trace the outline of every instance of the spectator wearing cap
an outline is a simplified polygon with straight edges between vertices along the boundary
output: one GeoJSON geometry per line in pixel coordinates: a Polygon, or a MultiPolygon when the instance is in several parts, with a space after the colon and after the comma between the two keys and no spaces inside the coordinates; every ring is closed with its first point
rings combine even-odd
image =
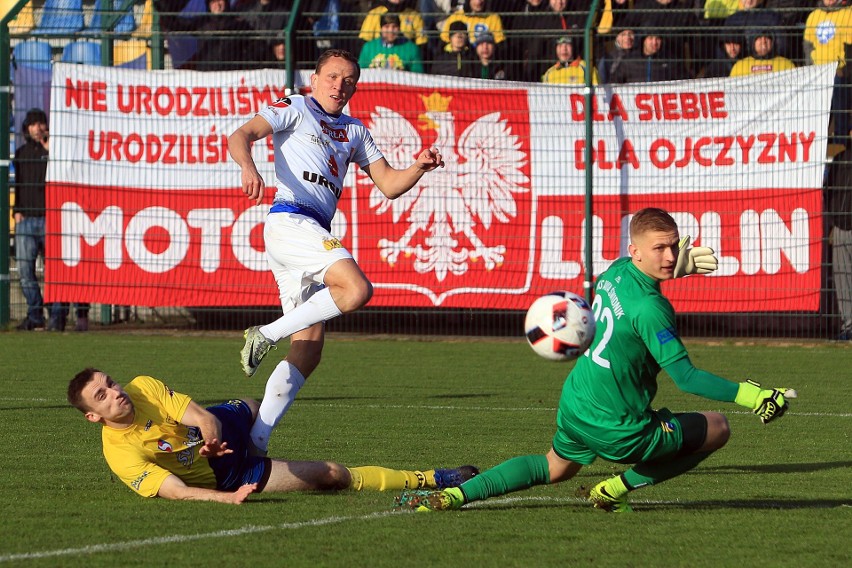
{"type": "Polygon", "coordinates": [[[423,74],[424,69],[420,51],[417,45],[401,34],[400,17],[394,13],[385,13],[380,18],[381,24],[380,37],[365,43],[362,48],[358,61],[361,68],[404,70],[423,74]]]}
{"type": "MultiPolygon", "coordinates": [[[[545,72],[541,79],[542,83],[585,85],[585,75],[587,66],[582,58],[580,58],[575,47],[576,43],[573,37],[567,36],[561,36],[555,40],[556,63],[545,72]]],[[[594,85],[598,84],[598,75],[593,66],[591,70],[592,75],[591,80],[594,85]]]]}
{"type": "Polygon", "coordinates": [[[732,77],[789,70],[795,68],[795,64],[787,58],[776,54],[775,49],[775,32],[768,30],[752,30],[747,32],[747,38],[750,55],[734,64],[730,76],[732,77]]]}
{"type": "Polygon", "coordinates": [[[469,34],[469,41],[475,45],[480,35],[486,33],[490,34],[495,45],[500,44],[505,41],[505,36],[501,15],[490,11],[487,0],[465,0],[463,5],[460,9],[449,16],[445,22],[439,38],[445,43],[449,43],[449,26],[456,21],[462,21],[467,27],[469,34]]]}
{"type": "Polygon", "coordinates": [[[424,30],[424,21],[422,16],[416,8],[416,0],[380,0],[376,6],[367,13],[361,27],[359,37],[365,43],[380,37],[382,24],[381,16],[387,13],[398,15],[400,23],[400,30],[403,35],[423,50],[427,44],[428,38],[424,30]]]}
{"type": "Polygon", "coordinates": [[[478,60],[475,64],[473,76],[476,78],[486,79],[509,80],[506,63],[496,60],[496,44],[494,36],[490,32],[486,32],[479,35],[476,43],[474,47],[478,60]]]}
{"type": "Polygon", "coordinates": [[[623,27],[611,29],[614,39],[610,46],[600,58],[597,65],[599,79],[603,84],[615,82],[611,78],[614,74],[618,74],[620,68],[625,60],[631,56],[635,56],[636,48],[636,35],[633,27],[623,27]]]}
{"type": "Polygon", "coordinates": [[[461,21],[454,21],[449,28],[449,41],[441,51],[437,53],[431,64],[430,74],[464,77],[474,77],[474,65],[478,63],[478,59],[468,40],[468,31],[466,25],[461,21]]]}

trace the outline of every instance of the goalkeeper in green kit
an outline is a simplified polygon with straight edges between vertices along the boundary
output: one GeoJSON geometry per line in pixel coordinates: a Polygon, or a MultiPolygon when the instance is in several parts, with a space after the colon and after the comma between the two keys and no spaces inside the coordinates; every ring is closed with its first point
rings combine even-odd
{"type": "Polygon", "coordinates": [[[629,256],[616,261],[597,280],[592,308],[596,319],[596,337],[565,381],[558,409],[552,447],[546,455],[531,455],[512,458],[453,488],[441,491],[425,490],[404,491],[397,499],[397,506],[424,511],[458,509],[465,504],[535,486],[568,480],[598,457],[615,463],[634,464],[632,468],[582,492],[596,508],[614,512],[630,512],[628,493],[647,485],[654,485],[691,470],[727,442],[731,434],[727,418],[718,412],[673,413],[665,408],[654,410],[651,406],[657,390],[657,375],[663,368],[682,391],[714,400],[736,403],[752,410],[765,424],[782,415],[796,392],[789,388],[764,389],[754,382],[735,383],[694,367],[676,330],[674,310],[659,288],[662,281],[691,274],[706,274],[716,269],[717,261],[711,248],[702,247],[688,248],[690,237],[679,238],[677,225],[669,213],[655,207],[638,211],[631,220],[629,256]]]}

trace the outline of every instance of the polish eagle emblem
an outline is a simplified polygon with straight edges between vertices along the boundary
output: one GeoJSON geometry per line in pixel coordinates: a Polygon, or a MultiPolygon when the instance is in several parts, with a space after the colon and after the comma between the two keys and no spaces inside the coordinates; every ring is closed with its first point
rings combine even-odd
{"type": "MultiPolygon", "coordinates": [[[[435,92],[428,96],[421,96],[425,109],[418,117],[419,128],[394,110],[377,105],[366,124],[390,165],[403,170],[424,147],[422,132],[435,131],[435,140],[432,144],[443,156],[446,166],[425,174],[411,190],[395,200],[389,200],[373,185],[369,197],[369,205],[378,215],[391,211],[394,224],[407,223],[408,227],[398,240],[382,238],[378,242],[382,260],[393,266],[401,255],[414,257],[413,269],[422,275],[431,271],[440,283],[449,275],[464,275],[472,262],[482,261],[486,271],[502,266],[506,249],[505,244],[484,242],[480,235],[496,223],[509,223],[517,214],[516,194],[529,193],[530,180],[523,170],[527,162],[520,140],[498,111],[486,114],[472,121],[457,138],[455,119],[449,108],[452,97],[435,92]]],[[[367,185],[372,182],[363,175],[357,183],[367,185]]]]}

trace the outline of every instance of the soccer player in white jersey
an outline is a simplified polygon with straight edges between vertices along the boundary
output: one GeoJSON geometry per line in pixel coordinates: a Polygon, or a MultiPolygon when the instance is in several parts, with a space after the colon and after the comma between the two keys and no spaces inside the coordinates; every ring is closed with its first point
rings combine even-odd
{"type": "Polygon", "coordinates": [[[362,168],[385,196],[393,200],[411,189],[425,173],[445,164],[437,148],[426,148],[411,166],[403,170],[392,168],[375,144],[367,128],[360,121],[341,113],[355,93],[360,73],[356,57],[344,50],[328,50],[320,56],[311,78],[312,96],[291,95],[262,110],[229,137],[230,155],[240,167],[242,189],[248,198],[259,204],[264,196],[265,184],[251,156],[251,144],[272,134],[275,151],[276,195],[265,226],[264,236],[267,260],[279,287],[284,316],[267,325],[246,329],[241,361],[245,375],[252,376],[263,358],[278,341],[290,336],[291,346],[286,358],[277,365],[269,379],[258,417],[252,429],[252,438],[259,451],[266,452],[269,434],[291,405],[298,391],[319,363],[324,340],[323,322],[360,308],[370,300],[373,290],[371,284],[351,255],[330,232],[330,225],[349,165],[353,161],[362,168]]]}

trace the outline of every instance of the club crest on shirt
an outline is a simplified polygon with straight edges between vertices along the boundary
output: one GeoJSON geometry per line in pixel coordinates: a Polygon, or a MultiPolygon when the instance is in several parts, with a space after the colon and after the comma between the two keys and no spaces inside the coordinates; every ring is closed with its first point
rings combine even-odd
{"type": "Polygon", "coordinates": [[[342,245],[339,239],[335,238],[328,239],[324,239],[323,244],[324,248],[329,251],[335,249],[342,248],[342,245]]]}

